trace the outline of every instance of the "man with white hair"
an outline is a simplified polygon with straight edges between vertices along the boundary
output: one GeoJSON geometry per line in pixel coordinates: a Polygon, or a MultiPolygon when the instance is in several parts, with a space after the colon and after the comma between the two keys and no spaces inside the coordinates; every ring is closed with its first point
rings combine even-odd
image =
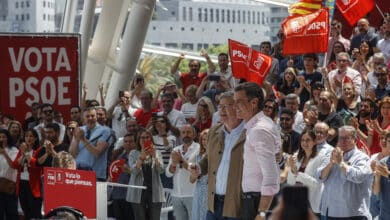
{"type": "Polygon", "coordinates": [[[324,190],[322,194],[320,210],[321,210],[321,216],[328,220],[352,219],[357,220],[366,220],[371,219],[369,208],[371,189],[373,180],[372,175],[372,171],[369,164],[369,157],[357,148],[356,143],[357,134],[355,128],[351,126],[341,126],[338,131],[339,132],[337,147],[332,151],[330,156],[326,157],[320,167],[318,168],[317,175],[324,184],[324,190]]]}

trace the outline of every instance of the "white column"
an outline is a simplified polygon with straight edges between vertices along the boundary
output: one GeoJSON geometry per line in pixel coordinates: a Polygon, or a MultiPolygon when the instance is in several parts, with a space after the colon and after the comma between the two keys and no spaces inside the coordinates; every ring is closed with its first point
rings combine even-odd
{"type": "Polygon", "coordinates": [[[116,70],[113,74],[107,93],[106,102],[106,106],[112,105],[118,97],[118,91],[121,90],[127,89],[136,70],[137,64],[141,53],[153,10],[157,0],[137,0],[133,2],[122,41],[122,43],[119,54],[116,61],[116,70]]]}
{"type": "Polygon", "coordinates": [[[94,17],[95,13],[96,4],[96,0],[85,0],[84,3],[83,11],[83,15],[81,19],[80,34],[81,32],[81,69],[80,73],[81,73],[80,79],[83,79],[85,74],[85,68],[87,59],[89,44],[90,38],[92,33],[94,17]]]}
{"type": "Polygon", "coordinates": [[[69,0],[66,2],[66,6],[64,15],[64,19],[62,28],[62,32],[68,33],[72,33],[74,28],[75,18],[77,14],[77,0],[69,0]]]}
{"type": "Polygon", "coordinates": [[[112,57],[115,55],[112,49],[112,45],[116,45],[118,41],[119,35],[115,35],[117,31],[122,29],[129,6],[129,0],[117,0],[113,1],[110,1],[103,5],[103,7],[97,23],[93,39],[88,51],[88,54],[86,62],[84,78],[82,78],[82,82],[86,83],[88,90],[87,99],[96,98],[98,91],[98,86],[101,81],[103,73],[109,60],[110,54],[113,53],[112,57]]]}

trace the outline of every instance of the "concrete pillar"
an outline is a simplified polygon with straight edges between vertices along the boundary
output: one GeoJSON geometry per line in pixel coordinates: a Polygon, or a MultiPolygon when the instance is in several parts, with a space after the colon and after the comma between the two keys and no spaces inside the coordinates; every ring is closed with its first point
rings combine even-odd
{"type": "Polygon", "coordinates": [[[127,23],[119,54],[116,60],[116,71],[113,73],[107,93],[106,102],[106,106],[112,105],[118,97],[118,91],[123,90],[128,88],[136,69],[137,65],[143,46],[145,38],[151,18],[156,2],[156,0],[137,0],[133,2],[127,23]]]}
{"type": "Polygon", "coordinates": [[[111,45],[116,45],[119,37],[115,32],[122,29],[129,6],[130,0],[116,0],[114,1],[107,1],[107,4],[104,4],[97,24],[92,42],[89,48],[86,64],[84,78],[82,78],[82,82],[86,83],[88,90],[87,99],[95,99],[98,93],[98,86],[101,81],[102,77],[111,53],[114,53],[111,45]],[[114,37],[118,36],[118,38],[114,37]]]}
{"type": "Polygon", "coordinates": [[[81,32],[81,69],[80,73],[81,73],[80,79],[83,79],[85,74],[85,69],[88,53],[89,44],[91,35],[92,34],[94,17],[95,13],[96,4],[96,0],[85,0],[84,3],[83,11],[83,15],[81,19],[80,34],[81,32]]]}

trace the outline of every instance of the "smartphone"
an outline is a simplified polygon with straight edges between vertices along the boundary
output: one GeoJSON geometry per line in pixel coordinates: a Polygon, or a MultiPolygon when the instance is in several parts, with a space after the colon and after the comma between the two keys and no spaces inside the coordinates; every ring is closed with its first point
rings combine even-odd
{"type": "Polygon", "coordinates": [[[124,95],[124,91],[120,90],[119,93],[119,98],[122,98],[124,95]]]}
{"type": "Polygon", "coordinates": [[[176,88],[176,85],[174,84],[170,84],[164,87],[165,92],[174,92],[176,88]]]}
{"type": "Polygon", "coordinates": [[[144,149],[145,151],[149,151],[152,147],[153,144],[151,140],[147,140],[142,143],[144,143],[143,146],[144,144],[144,149]]]}
{"type": "Polygon", "coordinates": [[[219,81],[220,79],[220,75],[211,75],[208,77],[210,81],[219,81]]]}

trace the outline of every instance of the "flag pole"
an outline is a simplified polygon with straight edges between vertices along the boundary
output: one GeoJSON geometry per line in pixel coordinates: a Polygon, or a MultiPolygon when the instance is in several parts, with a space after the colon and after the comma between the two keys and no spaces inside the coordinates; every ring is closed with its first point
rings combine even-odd
{"type": "Polygon", "coordinates": [[[381,9],[379,7],[377,3],[376,4],[375,3],[376,7],[381,15],[383,19],[384,18],[385,18],[383,13],[381,9]]]}

